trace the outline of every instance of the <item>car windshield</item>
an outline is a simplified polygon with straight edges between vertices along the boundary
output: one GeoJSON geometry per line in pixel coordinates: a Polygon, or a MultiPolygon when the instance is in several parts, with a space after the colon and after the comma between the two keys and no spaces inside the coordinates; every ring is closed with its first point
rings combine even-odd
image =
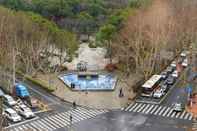
{"type": "Polygon", "coordinates": [[[11,97],[8,97],[7,100],[9,101],[13,101],[15,100],[11,97]]]}
{"type": "Polygon", "coordinates": [[[25,107],[23,109],[24,112],[31,112],[31,110],[29,108],[25,107]]]}
{"type": "Polygon", "coordinates": [[[18,117],[17,113],[11,113],[11,116],[14,117],[18,117]]]}

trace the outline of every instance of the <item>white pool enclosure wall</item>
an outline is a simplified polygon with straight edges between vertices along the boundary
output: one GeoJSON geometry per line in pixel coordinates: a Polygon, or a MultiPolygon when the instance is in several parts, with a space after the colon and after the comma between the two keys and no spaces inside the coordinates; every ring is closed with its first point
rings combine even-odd
{"type": "Polygon", "coordinates": [[[63,83],[69,87],[73,90],[79,91],[82,90],[96,90],[114,90],[116,85],[117,79],[117,77],[116,76],[109,73],[104,74],[92,73],[87,73],[83,72],[85,73],[71,73],[63,74],[59,76],[59,79],[63,81],[63,83]]]}

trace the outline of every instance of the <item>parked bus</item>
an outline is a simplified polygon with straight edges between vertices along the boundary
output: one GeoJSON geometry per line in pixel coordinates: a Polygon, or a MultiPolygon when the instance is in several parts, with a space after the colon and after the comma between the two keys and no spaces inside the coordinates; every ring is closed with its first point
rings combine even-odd
{"type": "Polygon", "coordinates": [[[142,85],[142,91],[141,96],[148,97],[152,97],[153,94],[155,89],[158,87],[160,82],[161,82],[162,78],[162,76],[160,75],[154,75],[142,85]]]}

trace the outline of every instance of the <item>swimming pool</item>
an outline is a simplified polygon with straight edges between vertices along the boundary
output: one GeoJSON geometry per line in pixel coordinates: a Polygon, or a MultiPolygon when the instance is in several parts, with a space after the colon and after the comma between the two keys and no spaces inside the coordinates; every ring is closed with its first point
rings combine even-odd
{"type": "Polygon", "coordinates": [[[76,73],[67,73],[69,74],[60,75],[59,78],[68,86],[73,90],[112,90],[116,87],[115,86],[117,79],[114,75],[110,74],[104,74],[88,75],[90,74],[84,75],[86,74],[80,75],[76,73]]]}

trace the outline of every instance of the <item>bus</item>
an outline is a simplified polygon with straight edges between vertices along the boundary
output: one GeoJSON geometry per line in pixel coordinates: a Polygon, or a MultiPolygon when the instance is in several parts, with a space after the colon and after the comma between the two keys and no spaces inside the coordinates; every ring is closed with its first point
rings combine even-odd
{"type": "Polygon", "coordinates": [[[142,91],[141,96],[146,97],[152,97],[153,94],[155,89],[158,87],[162,79],[162,76],[160,75],[154,75],[142,85],[142,91]]]}

